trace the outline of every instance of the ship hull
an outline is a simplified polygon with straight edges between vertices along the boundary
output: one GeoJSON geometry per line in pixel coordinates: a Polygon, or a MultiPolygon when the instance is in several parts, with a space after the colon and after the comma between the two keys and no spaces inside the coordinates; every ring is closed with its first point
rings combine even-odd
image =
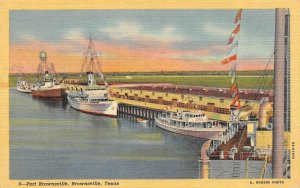
{"type": "Polygon", "coordinates": [[[22,87],[17,87],[17,90],[24,93],[31,93],[32,92],[31,89],[27,89],[29,88],[25,89],[21,88],[22,87]]]}
{"type": "Polygon", "coordinates": [[[83,112],[96,115],[100,115],[110,117],[116,118],[117,116],[117,110],[118,104],[117,106],[117,101],[107,101],[99,103],[90,103],[86,102],[76,101],[72,98],[69,95],[68,98],[68,102],[73,109],[83,112]]]}
{"type": "Polygon", "coordinates": [[[52,89],[48,89],[38,90],[33,89],[32,92],[32,96],[37,97],[42,97],[53,98],[51,97],[55,98],[59,98],[63,97],[64,91],[64,89],[60,88],[56,88],[52,89]]]}
{"type": "Polygon", "coordinates": [[[163,129],[174,133],[181,134],[189,136],[201,138],[206,139],[215,139],[218,137],[222,136],[224,129],[222,128],[215,129],[211,128],[203,128],[203,131],[199,130],[188,130],[180,128],[173,127],[163,123],[157,119],[155,119],[155,125],[163,129]]]}
{"type": "Polygon", "coordinates": [[[140,118],[138,118],[136,119],[137,123],[147,124],[148,121],[144,119],[140,118]]]}

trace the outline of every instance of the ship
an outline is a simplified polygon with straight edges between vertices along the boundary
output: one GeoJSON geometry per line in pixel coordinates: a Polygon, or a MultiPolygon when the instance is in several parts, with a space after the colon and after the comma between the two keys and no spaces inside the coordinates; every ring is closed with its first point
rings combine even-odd
{"type": "Polygon", "coordinates": [[[165,130],[176,133],[205,139],[213,139],[211,138],[217,139],[221,137],[226,129],[226,127],[221,126],[218,122],[213,120],[209,120],[206,115],[202,112],[201,111],[195,112],[186,111],[178,112],[174,112],[168,111],[162,113],[155,118],[155,125],[165,130]]]}
{"type": "Polygon", "coordinates": [[[38,82],[33,85],[31,89],[32,91],[32,95],[36,97],[47,97],[52,98],[52,97],[56,98],[60,98],[63,97],[64,93],[64,88],[61,87],[61,86],[56,79],[51,76],[46,72],[44,78],[44,79],[42,82],[38,82]]]}
{"type": "Polygon", "coordinates": [[[145,119],[140,118],[136,118],[136,122],[139,123],[143,124],[147,124],[149,122],[145,119]]]}
{"type": "Polygon", "coordinates": [[[31,84],[29,83],[27,78],[23,71],[24,69],[24,67],[20,64],[18,65],[13,65],[12,70],[13,70],[17,72],[18,72],[18,77],[16,85],[17,92],[18,91],[25,93],[31,93],[31,84]]]}
{"type": "Polygon", "coordinates": [[[47,62],[47,54],[45,51],[41,51],[40,54],[40,59],[41,61],[38,67],[38,73],[43,74],[43,80],[38,82],[34,83],[31,89],[32,91],[32,96],[37,97],[56,98],[60,98],[64,96],[65,90],[59,83],[56,79],[55,76],[55,71],[53,63],[49,64],[47,62]]]}
{"type": "Polygon", "coordinates": [[[24,93],[29,93],[33,92],[31,90],[31,85],[27,80],[21,79],[19,80],[18,81],[16,87],[17,90],[24,93]]]}
{"type": "Polygon", "coordinates": [[[83,63],[80,78],[84,72],[86,72],[87,78],[87,85],[84,90],[78,91],[73,91],[69,92],[67,96],[68,102],[72,108],[83,112],[97,115],[101,115],[111,117],[117,117],[117,111],[118,105],[117,101],[111,100],[109,98],[109,87],[106,81],[101,68],[100,62],[98,58],[99,54],[95,50],[95,46],[90,36],[88,48],[85,59],[83,63]],[[104,83],[104,85],[98,85],[96,80],[95,75],[100,77],[104,83]]]}

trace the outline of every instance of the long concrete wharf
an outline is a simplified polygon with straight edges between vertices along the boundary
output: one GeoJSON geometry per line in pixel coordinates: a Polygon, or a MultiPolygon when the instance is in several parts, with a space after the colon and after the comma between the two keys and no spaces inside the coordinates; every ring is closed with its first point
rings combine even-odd
{"type": "MultiPolygon", "coordinates": [[[[184,111],[182,110],[196,111],[200,110],[205,112],[208,118],[220,121],[225,123],[230,121],[230,107],[232,100],[229,89],[223,88],[210,88],[204,87],[182,86],[167,84],[124,84],[122,85],[111,85],[110,90],[110,97],[114,100],[118,101],[119,105],[119,112],[127,113],[148,119],[153,119],[160,112],[168,110],[169,111],[184,111]]],[[[240,114],[240,119],[247,119],[250,112],[251,113],[258,113],[261,99],[267,97],[271,100],[273,100],[273,95],[272,91],[258,91],[260,92],[244,89],[246,90],[240,90],[241,106],[245,106],[240,114]]],[[[85,89],[86,85],[71,83],[64,83],[63,85],[67,91],[79,91],[85,89]]]]}

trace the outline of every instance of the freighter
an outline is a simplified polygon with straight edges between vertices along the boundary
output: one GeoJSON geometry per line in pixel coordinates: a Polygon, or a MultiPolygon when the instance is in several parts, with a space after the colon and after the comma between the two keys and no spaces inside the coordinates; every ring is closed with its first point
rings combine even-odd
{"type": "Polygon", "coordinates": [[[32,91],[32,95],[38,97],[52,97],[59,98],[63,96],[64,92],[64,88],[62,88],[55,78],[54,79],[51,75],[50,77],[47,71],[42,82],[35,83],[31,89],[32,91]]]}
{"type": "Polygon", "coordinates": [[[110,100],[108,94],[109,88],[107,83],[102,72],[100,63],[98,57],[99,55],[96,53],[94,45],[90,37],[88,49],[85,60],[83,63],[81,73],[86,72],[88,79],[87,87],[81,91],[69,92],[67,98],[69,103],[71,107],[77,110],[87,113],[112,117],[117,117],[117,108],[118,106],[117,101],[110,100]],[[98,86],[95,77],[95,72],[99,75],[104,83],[104,86],[98,86]]]}
{"type": "Polygon", "coordinates": [[[183,111],[181,112],[165,112],[161,114],[157,117],[155,119],[155,124],[159,127],[166,130],[176,133],[190,136],[203,138],[207,139],[218,138],[216,137],[221,137],[226,129],[226,127],[222,127],[217,121],[209,120],[205,114],[201,112],[195,112],[183,111]]]}
{"type": "Polygon", "coordinates": [[[36,97],[59,98],[64,96],[65,90],[58,82],[55,77],[55,71],[54,66],[51,62],[51,64],[47,64],[47,54],[45,51],[41,51],[40,54],[40,59],[41,61],[38,67],[38,73],[40,73],[44,74],[43,76],[43,80],[34,84],[31,89],[32,91],[32,95],[36,97]]]}

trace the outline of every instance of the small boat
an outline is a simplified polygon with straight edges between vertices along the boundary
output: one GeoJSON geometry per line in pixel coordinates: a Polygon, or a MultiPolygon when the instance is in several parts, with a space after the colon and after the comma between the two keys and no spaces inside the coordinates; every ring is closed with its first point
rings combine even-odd
{"type": "Polygon", "coordinates": [[[109,92],[108,94],[109,89],[108,85],[104,78],[99,61],[97,57],[97,53],[95,51],[93,42],[90,37],[88,50],[87,55],[84,62],[82,66],[86,68],[85,70],[81,70],[86,72],[88,80],[87,87],[83,90],[79,91],[69,92],[67,96],[68,101],[71,107],[77,110],[87,113],[112,117],[117,117],[117,111],[118,105],[117,101],[110,100],[109,97],[109,92]],[[104,86],[98,86],[95,78],[94,71],[100,76],[104,83],[104,86]]]}
{"type": "Polygon", "coordinates": [[[206,115],[202,112],[195,112],[184,111],[180,112],[164,112],[157,117],[155,119],[155,125],[165,130],[176,133],[190,136],[208,139],[216,139],[222,137],[224,131],[226,131],[226,127],[222,127],[217,121],[209,120],[206,115]]]}
{"type": "Polygon", "coordinates": [[[147,124],[148,121],[144,119],[140,118],[136,118],[137,123],[147,124]]]}
{"type": "Polygon", "coordinates": [[[33,92],[31,90],[31,85],[28,81],[24,80],[19,80],[17,83],[16,89],[21,92],[25,93],[29,93],[33,92]]]}
{"type": "Polygon", "coordinates": [[[17,71],[19,75],[18,78],[16,86],[16,89],[21,92],[26,93],[31,93],[31,85],[28,81],[27,77],[26,76],[23,72],[24,67],[20,64],[19,65],[15,65],[14,64],[13,69],[17,71]]]}

